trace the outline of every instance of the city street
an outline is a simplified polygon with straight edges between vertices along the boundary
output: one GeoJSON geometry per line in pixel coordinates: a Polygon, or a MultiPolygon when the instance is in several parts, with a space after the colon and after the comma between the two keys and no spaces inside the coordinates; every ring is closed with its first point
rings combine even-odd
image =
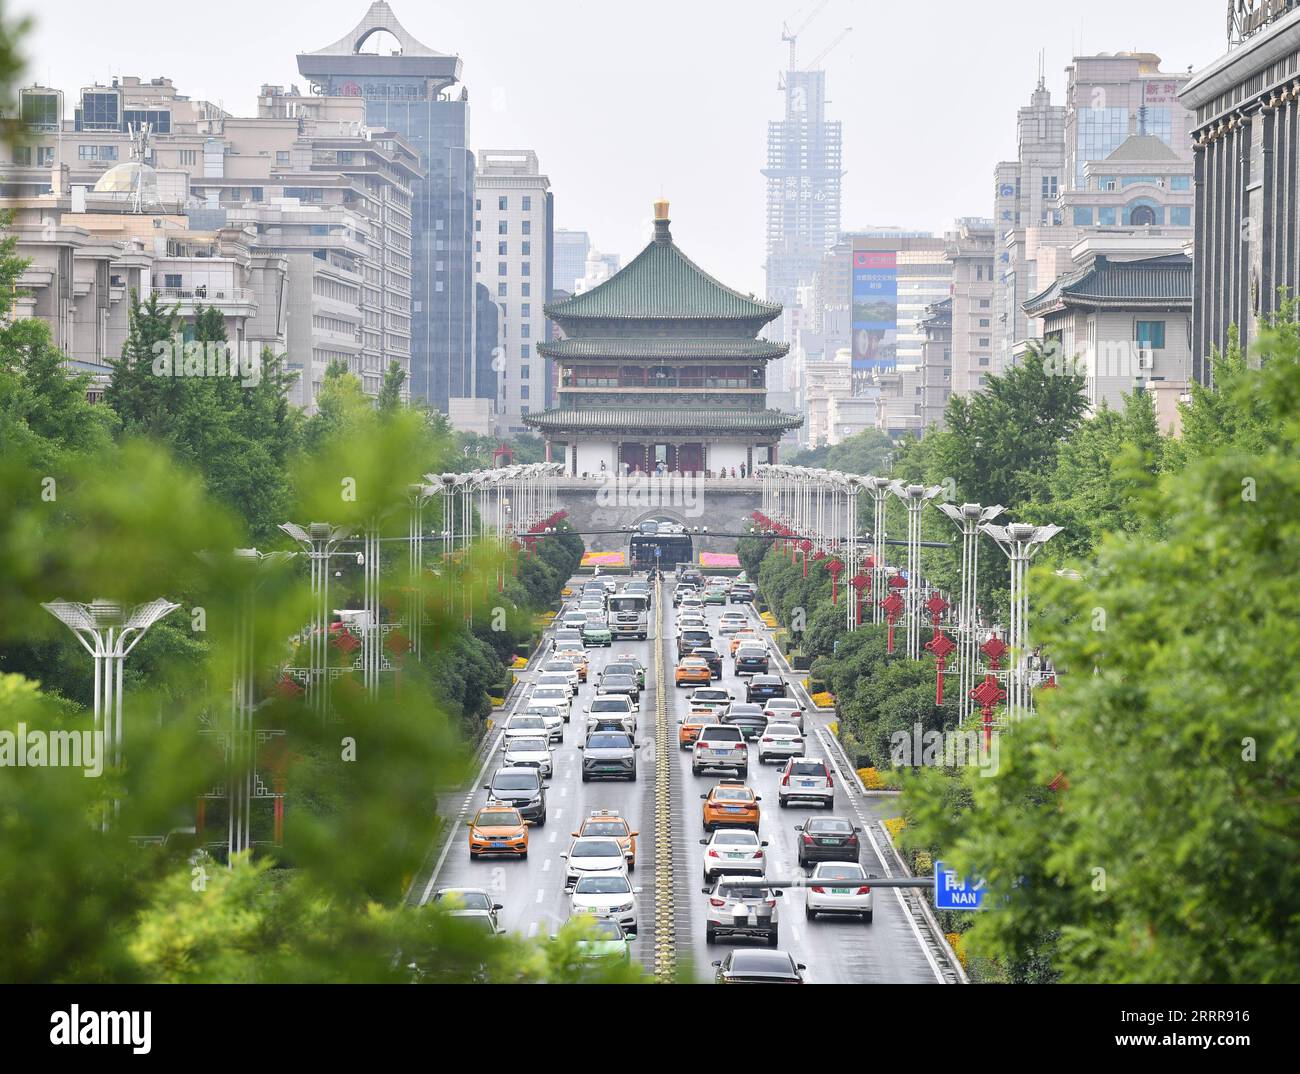
{"type": "MultiPolygon", "coordinates": [[[[653,640],[588,649],[591,670],[574,703],[575,720],[566,726],[564,743],[555,747],[555,774],[548,784],[547,824],[530,832],[530,853],[527,861],[469,861],[464,822],[488,799],[482,787],[500,763],[500,745],[495,742],[483,775],[468,796],[448,796],[443,804],[458,821],[439,869],[425,888],[425,897],[444,885],[486,887],[503,906],[501,922],[507,930],[529,937],[550,934],[567,920],[569,900],[563,885],[563,854],[579,821],[594,809],[616,809],[639,830],[637,867],[630,875],[638,894],[639,933],[632,951],[652,970],[655,885],[653,814],[655,764],[654,724],[658,689],[666,690],[671,741],[676,742],[678,719],[686,714],[689,688],[673,688],[675,621],[670,577],[663,587],[661,643],[666,686],[655,683],[653,640]],[[594,694],[601,669],[624,651],[635,655],[648,667],[638,720],[639,766],[637,782],[582,782],[578,713],[594,694]]],[[[803,889],[788,889],[779,906],[781,948],[806,965],[809,983],[934,983],[941,980],[895,890],[876,889],[873,922],[868,925],[853,919],[805,921],[803,889]]],[[[709,979],[713,961],[722,958],[731,945],[759,942],[740,940],[709,945],[705,938],[701,795],[726,776],[718,773],[691,774],[690,751],[674,749],[666,762],[674,766],[672,816],[675,854],[672,891],[678,966],[689,965],[696,979],[709,979]]],[[[752,746],[748,783],[761,797],[760,838],[767,841],[767,875],[786,878],[799,876],[795,826],[810,816],[836,816],[862,826],[877,817],[859,796],[851,801],[838,777],[834,810],[796,801],[782,810],[777,800],[779,761],[758,766],[752,746]]],[[[825,758],[826,716],[809,711],[804,715],[808,758],[825,758]]],[[[732,661],[724,657],[724,679],[714,682],[743,702],[745,683],[731,673],[732,661]]],[[[864,835],[861,861],[869,873],[886,876],[885,868],[864,835]]],[[[714,636],[723,608],[711,606],[704,612],[714,636]]],[[[754,627],[768,634],[750,605],[730,605],[746,611],[754,627]]],[[[508,701],[507,714],[525,703],[522,688],[508,701]]],[[[523,686],[534,677],[540,660],[521,676],[523,686]]]]}

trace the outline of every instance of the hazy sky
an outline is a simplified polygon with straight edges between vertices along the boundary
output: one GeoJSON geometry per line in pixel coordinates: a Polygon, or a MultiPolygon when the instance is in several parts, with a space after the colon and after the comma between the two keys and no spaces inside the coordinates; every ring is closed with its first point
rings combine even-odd
{"type": "MultiPolygon", "coordinates": [[[[816,0],[658,0],[651,4],[580,0],[389,0],[403,26],[430,48],[461,55],[472,108],[472,149],[535,148],[555,192],[557,226],[588,230],[598,248],[632,257],[648,238],[651,202],[661,194],[671,199],[674,237],[701,265],[741,290],[763,291],[766,122],[782,115],[777,73],[788,63],[781,23],[800,24],[816,0]]],[[[1064,67],[1074,53],[1156,51],[1166,72],[1200,68],[1225,51],[1225,0],[1096,0],[1066,5],[1033,0],[911,0],[831,0],[800,38],[799,55],[809,60],[848,25],[854,30],[828,57],[829,116],[844,123],[844,226],[891,225],[941,232],[957,216],[991,216],[994,165],[1014,152],[1015,112],[1033,90],[1041,49],[1054,101],[1063,99],[1064,67]]],[[[295,55],[333,43],[361,19],[370,0],[224,0],[219,4],[148,0],[11,0],[10,9],[33,14],[38,25],[28,41],[29,79],[66,90],[70,104],[81,87],[117,75],[170,76],[182,95],[212,100],[234,114],[252,115],[259,85],[299,83],[295,55]]]]}

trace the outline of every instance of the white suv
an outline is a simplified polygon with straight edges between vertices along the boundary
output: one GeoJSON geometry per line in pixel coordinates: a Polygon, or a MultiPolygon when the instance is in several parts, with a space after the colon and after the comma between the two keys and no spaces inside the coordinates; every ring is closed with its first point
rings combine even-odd
{"type": "Polygon", "coordinates": [[[552,705],[558,709],[565,723],[569,722],[572,695],[566,683],[553,685],[538,685],[534,687],[529,697],[529,705],[552,705]]]}
{"type": "Polygon", "coordinates": [[[804,800],[815,801],[829,808],[834,806],[834,781],[828,762],[819,759],[793,758],[788,761],[782,771],[778,794],[780,807],[786,808],[791,800],[804,800]]]}
{"type": "Polygon", "coordinates": [[[764,848],[768,846],[767,841],[760,841],[756,833],[746,829],[730,829],[724,828],[715,830],[710,838],[700,840],[700,844],[706,847],[704,854],[703,879],[707,884],[722,872],[731,875],[741,874],[763,876],[765,871],[765,857],[764,848]]]}
{"type": "Polygon", "coordinates": [[[600,695],[592,698],[585,710],[585,732],[589,734],[595,727],[597,720],[603,718],[619,718],[625,730],[630,734],[635,734],[637,729],[637,716],[631,698],[626,695],[600,695]]]}
{"type": "Polygon", "coordinates": [[[709,769],[723,769],[735,772],[740,779],[746,778],[748,771],[748,748],[740,728],[726,725],[705,726],[692,747],[692,773],[697,776],[709,769]]]}
{"type": "Polygon", "coordinates": [[[543,720],[547,735],[549,740],[562,742],[564,734],[564,719],[561,708],[548,701],[544,702],[534,702],[530,700],[524,715],[539,717],[543,720]]]}
{"type": "Polygon", "coordinates": [[[536,767],[544,779],[550,779],[553,774],[553,754],[546,736],[540,735],[536,737],[521,735],[512,737],[507,737],[504,744],[503,765],[507,767],[536,767]]]}

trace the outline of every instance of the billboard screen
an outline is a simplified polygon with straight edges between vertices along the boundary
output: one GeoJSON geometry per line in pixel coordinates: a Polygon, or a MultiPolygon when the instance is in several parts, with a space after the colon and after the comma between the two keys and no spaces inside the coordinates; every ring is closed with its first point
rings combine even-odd
{"type": "Polygon", "coordinates": [[[896,251],[866,251],[854,250],[853,254],[852,283],[852,328],[853,332],[852,363],[854,374],[895,371],[897,362],[897,312],[898,308],[897,255],[896,251]]]}

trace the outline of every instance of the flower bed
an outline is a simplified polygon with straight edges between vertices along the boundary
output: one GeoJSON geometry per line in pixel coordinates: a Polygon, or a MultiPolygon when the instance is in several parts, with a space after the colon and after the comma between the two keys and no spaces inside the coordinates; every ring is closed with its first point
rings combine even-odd
{"type": "Polygon", "coordinates": [[[876,768],[872,767],[859,769],[857,773],[862,782],[863,786],[868,790],[880,790],[885,789],[885,783],[876,768]]]}
{"type": "Polygon", "coordinates": [[[765,625],[770,629],[775,629],[777,626],[777,621],[775,616],[770,611],[761,612],[760,618],[765,625]]]}
{"type": "Polygon", "coordinates": [[[906,826],[906,820],[902,817],[891,817],[883,819],[883,824],[888,831],[891,837],[896,841],[899,834],[906,826]]]}
{"type": "Polygon", "coordinates": [[[526,668],[529,662],[527,658],[520,656],[516,656],[513,660],[510,667],[517,670],[526,668]]]}
{"type": "Polygon", "coordinates": [[[835,696],[828,692],[822,692],[811,695],[813,703],[819,708],[826,709],[833,709],[835,706],[835,696]]]}

